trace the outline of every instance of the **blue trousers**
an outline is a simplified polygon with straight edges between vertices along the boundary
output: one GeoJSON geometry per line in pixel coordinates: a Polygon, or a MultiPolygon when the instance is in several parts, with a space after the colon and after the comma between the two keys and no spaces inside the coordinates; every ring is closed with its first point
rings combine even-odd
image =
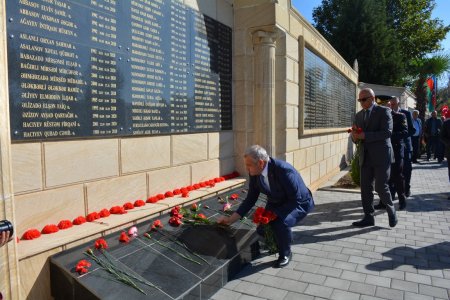
{"type": "MultiPolygon", "coordinates": [[[[301,204],[299,208],[298,206],[285,216],[279,216],[273,221],[269,223],[274,233],[277,245],[279,252],[279,256],[289,256],[291,252],[291,245],[293,240],[292,233],[292,227],[299,223],[303,219],[304,219],[309,212],[313,210],[314,206],[314,202],[311,196],[311,200],[301,204]]],[[[257,226],[257,233],[262,236],[264,236],[264,230],[263,226],[257,226]]],[[[271,209],[271,205],[269,203],[265,208],[269,210],[276,211],[276,209],[271,209]]]]}

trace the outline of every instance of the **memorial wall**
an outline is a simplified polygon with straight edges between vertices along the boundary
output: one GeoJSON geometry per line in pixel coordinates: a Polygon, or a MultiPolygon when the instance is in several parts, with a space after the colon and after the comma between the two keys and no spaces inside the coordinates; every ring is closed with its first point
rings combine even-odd
{"type": "Polygon", "coordinates": [[[81,0],[64,1],[60,0],[7,0],[7,20],[11,132],[12,140],[40,140],[106,136],[151,135],[160,134],[206,132],[232,129],[231,102],[231,65],[232,57],[231,28],[175,0],[134,0],[130,1],[104,0],[89,1],[81,0]]]}

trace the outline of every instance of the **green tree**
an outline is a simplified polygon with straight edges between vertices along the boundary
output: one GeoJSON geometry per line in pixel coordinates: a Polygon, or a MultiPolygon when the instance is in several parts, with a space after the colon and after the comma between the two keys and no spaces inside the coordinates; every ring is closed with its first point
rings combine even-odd
{"type": "Polygon", "coordinates": [[[388,28],[387,24],[386,5],[385,0],[322,0],[322,6],[314,9],[313,16],[318,30],[344,58],[351,65],[356,58],[358,60],[360,81],[381,84],[393,84],[398,82],[402,79],[403,71],[403,58],[399,49],[399,43],[395,37],[393,30],[388,28]]]}
{"type": "Polygon", "coordinates": [[[322,4],[313,10],[313,16],[317,29],[344,58],[349,64],[353,64],[354,59],[358,59],[360,70],[360,81],[387,85],[404,84],[407,78],[413,78],[417,72],[417,61],[440,48],[440,42],[445,38],[446,34],[450,30],[450,26],[444,26],[441,20],[431,18],[431,13],[435,6],[435,0],[322,0],[322,4]]]}
{"type": "Polygon", "coordinates": [[[414,60],[411,66],[411,72],[415,72],[416,78],[418,78],[415,83],[416,109],[419,110],[419,117],[424,120],[427,107],[428,100],[426,95],[426,91],[425,87],[427,78],[432,75],[438,77],[445,72],[450,70],[450,55],[439,54],[432,57],[419,59],[414,60]]]}
{"type": "Polygon", "coordinates": [[[436,5],[434,0],[387,0],[388,22],[388,26],[394,29],[397,38],[400,42],[402,55],[409,62],[414,59],[422,58],[427,54],[434,52],[441,49],[440,42],[445,39],[447,33],[450,29],[450,26],[444,26],[442,20],[436,19],[432,19],[432,12],[436,5]]]}

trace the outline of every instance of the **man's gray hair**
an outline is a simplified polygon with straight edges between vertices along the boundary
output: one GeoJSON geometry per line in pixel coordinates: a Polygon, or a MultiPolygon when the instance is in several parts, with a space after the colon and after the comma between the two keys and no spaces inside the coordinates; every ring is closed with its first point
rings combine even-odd
{"type": "Polygon", "coordinates": [[[269,156],[264,148],[258,145],[252,145],[245,150],[244,157],[250,156],[255,162],[259,160],[268,161],[269,161],[269,156]]]}

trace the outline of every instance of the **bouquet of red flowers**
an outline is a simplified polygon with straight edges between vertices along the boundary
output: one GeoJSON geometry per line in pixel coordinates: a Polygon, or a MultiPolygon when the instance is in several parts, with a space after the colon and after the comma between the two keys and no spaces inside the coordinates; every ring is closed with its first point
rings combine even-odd
{"type": "Polygon", "coordinates": [[[266,209],[262,207],[257,207],[257,208],[253,216],[253,222],[259,226],[262,226],[263,228],[265,244],[270,254],[277,253],[279,248],[277,247],[273,230],[269,223],[277,218],[275,213],[266,209]]]}
{"type": "MultiPolygon", "coordinates": [[[[359,186],[360,184],[360,168],[359,164],[360,158],[360,148],[361,140],[359,139],[355,142],[356,146],[356,150],[354,155],[351,161],[351,172],[350,172],[353,182],[359,186]]],[[[359,134],[363,132],[362,128],[360,128],[355,125],[352,125],[354,126],[346,131],[349,133],[355,132],[359,134]]]]}

